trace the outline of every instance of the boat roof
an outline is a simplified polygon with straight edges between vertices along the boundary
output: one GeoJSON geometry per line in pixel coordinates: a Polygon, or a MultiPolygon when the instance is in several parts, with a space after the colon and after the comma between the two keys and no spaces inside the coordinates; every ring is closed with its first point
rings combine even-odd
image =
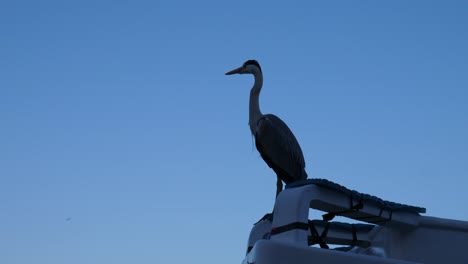
{"type": "Polygon", "coordinates": [[[368,204],[374,204],[379,207],[388,209],[394,211],[398,211],[414,213],[426,213],[426,208],[422,207],[398,203],[384,200],[378,197],[369,194],[361,193],[357,191],[349,189],[343,186],[333,182],[325,179],[314,178],[301,181],[297,181],[290,184],[286,185],[285,189],[293,188],[301,186],[313,184],[343,193],[344,194],[351,197],[353,199],[360,200],[368,204]]]}

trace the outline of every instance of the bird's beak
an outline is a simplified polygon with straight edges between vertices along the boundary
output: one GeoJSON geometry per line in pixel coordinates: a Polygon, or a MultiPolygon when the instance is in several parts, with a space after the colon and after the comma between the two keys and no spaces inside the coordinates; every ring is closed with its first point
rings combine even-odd
{"type": "Polygon", "coordinates": [[[238,73],[240,73],[242,69],[242,67],[238,67],[240,68],[237,68],[233,70],[226,73],[225,75],[230,75],[238,73]]]}

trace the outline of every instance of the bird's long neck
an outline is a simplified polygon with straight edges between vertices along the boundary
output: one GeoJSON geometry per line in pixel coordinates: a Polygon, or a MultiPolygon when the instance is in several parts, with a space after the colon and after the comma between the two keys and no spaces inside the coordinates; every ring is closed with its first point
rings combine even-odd
{"type": "Polygon", "coordinates": [[[263,83],[263,77],[261,73],[259,72],[255,72],[257,73],[254,73],[255,82],[250,92],[249,111],[249,124],[251,132],[254,136],[258,120],[261,118],[262,114],[260,110],[259,101],[259,97],[260,93],[263,83]]]}

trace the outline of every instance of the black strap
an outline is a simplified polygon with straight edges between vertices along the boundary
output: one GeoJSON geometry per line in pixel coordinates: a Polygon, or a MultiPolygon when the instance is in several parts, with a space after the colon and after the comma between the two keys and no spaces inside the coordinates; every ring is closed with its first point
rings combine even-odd
{"type": "Polygon", "coordinates": [[[351,224],[352,230],[352,234],[353,238],[352,242],[352,246],[356,246],[357,242],[357,232],[355,224],[351,224]]]}
{"type": "Polygon", "coordinates": [[[276,235],[285,232],[290,231],[296,229],[308,230],[309,228],[309,224],[301,222],[294,222],[292,223],[278,227],[272,228],[270,233],[272,234],[270,235],[276,235]]]}
{"type": "Polygon", "coordinates": [[[382,217],[382,214],[385,208],[386,209],[390,210],[389,211],[389,215],[387,219],[377,220],[379,221],[375,221],[372,223],[378,223],[390,221],[392,220],[393,212],[394,210],[387,207],[387,209],[386,207],[382,207],[380,212],[379,217],[382,217]]]}
{"type": "Polygon", "coordinates": [[[325,238],[327,236],[330,225],[330,222],[327,222],[323,231],[321,235],[320,236],[321,238],[325,238]]]}
{"type": "Polygon", "coordinates": [[[271,222],[273,221],[273,213],[268,213],[266,214],[259,220],[253,225],[255,225],[262,221],[267,220],[271,222]]]}
{"type": "Polygon", "coordinates": [[[350,205],[349,209],[343,211],[337,212],[332,212],[322,215],[323,220],[326,221],[331,221],[334,217],[338,215],[342,215],[348,213],[358,211],[363,208],[364,204],[363,205],[363,200],[364,198],[362,193],[360,196],[360,198],[357,204],[353,204],[353,196],[351,193],[349,197],[350,199],[350,205]]]}
{"type": "Polygon", "coordinates": [[[323,214],[322,217],[324,221],[328,221],[327,222],[332,220],[335,216],[339,214],[339,212],[335,212],[337,213],[331,213],[323,214]]]}
{"type": "Polygon", "coordinates": [[[247,253],[251,253],[250,252],[253,248],[253,246],[248,246],[247,251],[247,253]]]}
{"type": "Polygon", "coordinates": [[[329,249],[328,245],[324,242],[323,238],[327,236],[326,235],[328,231],[328,226],[327,224],[326,228],[322,234],[323,235],[319,235],[317,230],[315,227],[315,226],[312,221],[309,220],[309,226],[311,234],[311,236],[308,241],[309,246],[310,245],[319,244],[320,247],[325,249],[329,249]]]}
{"type": "Polygon", "coordinates": [[[382,217],[383,212],[385,208],[385,205],[383,205],[380,210],[379,215],[379,217],[382,217]]]}

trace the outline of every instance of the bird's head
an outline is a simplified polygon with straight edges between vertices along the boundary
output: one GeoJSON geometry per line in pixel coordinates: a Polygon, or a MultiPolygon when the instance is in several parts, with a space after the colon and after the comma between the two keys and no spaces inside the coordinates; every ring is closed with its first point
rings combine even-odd
{"type": "Polygon", "coordinates": [[[245,62],[244,63],[244,64],[240,67],[226,73],[226,75],[239,74],[251,74],[262,73],[261,68],[259,64],[256,60],[249,60],[245,62]]]}

